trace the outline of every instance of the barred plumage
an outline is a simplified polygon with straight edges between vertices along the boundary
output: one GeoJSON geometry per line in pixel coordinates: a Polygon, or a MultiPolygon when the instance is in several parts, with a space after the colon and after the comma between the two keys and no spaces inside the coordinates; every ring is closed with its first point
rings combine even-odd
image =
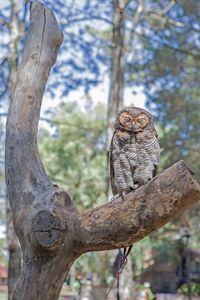
{"type": "Polygon", "coordinates": [[[112,190],[114,195],[119,194],[126,193],[137,188],[146,183],[156,175],[156,171],[159,163],[160,149],[158,142],[156,130],[153,125],[152,117],[146,110],[134,107],[129,107],[122,110],[118,115],[112,140],[110,150],[110,158],[111,182],[112,190]]]}

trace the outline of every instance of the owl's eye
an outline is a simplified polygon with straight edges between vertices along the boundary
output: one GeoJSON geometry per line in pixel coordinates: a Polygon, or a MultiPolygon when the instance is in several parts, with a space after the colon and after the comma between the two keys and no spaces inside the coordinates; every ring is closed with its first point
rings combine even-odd
{"type": "Polygon", "coordinates": [[[147,126],[149,122],[149,121],[148,117],[144,114],[142,114],[136,118],[136,122],[139,126],[143,128],[147,126]]]}
{"type": "Polygon", "coordinates": [[[124,117],[123,120],[126,124],[127,123],[130,121],[130,118],[128,117],[124,117]]]}
{"type": "Polygon", "coordinates": [[[123,113],[119,116],[119,120],[121,124],[121,125],[126,126],[130,124],[131,124],[132,118],[132,117],[129,113],[125,112],[123,113]]]}

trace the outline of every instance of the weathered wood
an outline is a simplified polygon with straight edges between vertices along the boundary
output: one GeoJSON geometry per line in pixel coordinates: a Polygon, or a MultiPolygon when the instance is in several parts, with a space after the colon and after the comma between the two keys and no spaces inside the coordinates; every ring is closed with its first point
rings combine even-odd
{"type": "Polygon", "coordinates": [[[12,215],[8,199],[6,199],[7,211],[6,220],[7,218],[7,241],[9,257],[8,264],[8,300],[11,300],[11,298],[14,288],[16,282],[20,274],[21,268],[22,256],[20,244],[14,229],[13,224],[12,215]]]}
{"type": "MultiPolygon", "coordinates": [[[[62,283],[57,285],[56,281],[64,280],[65,274],[70,263],[58,265],[53,254],[47,253],[43,250],[50,247],[46,245],[45,238],[42,242],[37,230],[34,226],[40,211],[46,211],[58,218],[58,214],[53,212],[55,198],[61,199],[56,196],[52,183],[46,174],[38,154],[37,139],[37,133],[39,116],[42,99],[46,83],[50,70],[56,59],[58,50],[62,42],[62,34],[59,30],[57,22],[52,12],[40,3],[34,2],[31,8],[31,22],[30,31],[27,38],[21,64],[16,75],[16,81],[13,90],[11,103],[8,115],[6,135],[6,178],[8,194],[11,206],[16,231],[23,249],[23,269],[14,293],[13,299],[57,299],[62,283]],[[62,270],[60,274],[56,275],[52,267],[53,262],[62,270]],[[47,283],[47,276],[52,283],[51,289],[47,283]]],[[[51,245],[55,249],[58,244],[60,245],[60,233],[59,238],[55,238],[51,245]]],[[[57,236],[58,231],[57,228],[53,228],[54,233],[53,236],[57,236]]],[[[65,225],[62,221],[62,231],[65,225]]]]}
{"type": "MultiPolygon", "coordinates": [[[[37,241],[43,248],[49,249],[55,246],[62,240],[63,234],[62,235],[63,230],[62,226],[61,221],[55,214],[54,216],[51,212],[44,210],[42,210],[38,212],[34,218],[33,228],[34,230],[37,241]]],[[[68,230],[65,226],[64,231],[68,230]]]]}
{"type": "Polygon", "coordinates": [[[7,124],[6,153],[6,161],[12,161],[12,164],[6,164],[7,187],[12,186],[12,194],[9,194],[10,204],[15,213],[35,199],[39,195],[53,189],[53,186],[46,174],[39,157],[37,145],[37,132],[40,109],[43,95],[50,70],[56,59],[58,50],[62,41],[62,35],[58,28],[58,26],[54,16],[50,10],[46,8],[40,3],[34,2],[31,9],[31,27],[26,42],[21,64],[18,70],[12,96],[12,103],[9,110],[7,124]]]}
{"type": "MultiPolygon", "coordinates": [[[[11,14],[9,20],[8,26],[9,30],[9,40],[8,44],[9,46],[7,58],[9,66],[9,72],[7,82],[8,94],[11,95],[11,89],[14,84],[17,70],[18,60],[19,51],[18,50],[21,37],[24,36],[25,28],[25,24],[24,15],[23,18],[18,14],[21,9],[21,3],[17,0],[11,0],[9,3],[11,10],[11,14]]],[[[7,230],[8,252],[8,300],[10,300],[14,286],[19,276],[21,268],[21,248],[17,237],[14,230],[12,216],[10,208],[9,200],[6,198],[7,214],[6,220],[7,222],[7,230]]]]}
{"type": "Polygon", "coordinates": [[[159,228],[165,224],[181,212],[196,203],[200,197],[200,187],[194,177],[193,173],[186,165],[183,161],[180,161],[167,169],[162,173],[152,179],[149,183],[130,193],[125,196],[125,202],[121,199],[113,203],[109,203],[97,208],[92,209],[87,211],[80,216],[81,228],[80,234],[78,238],[81,242],[83,251],[103,250],[127,247],[132,244],[140,240],[154,230],[159,228]]]}
{"type": "Polygon", "coordinates": [[[160,227],[183,210],[195,203],[200,197],[200,187],[191,172],[183,162],[179,162],[133,193],[128,194],[125,201],[119,201],[106,204],[98,208],[89,210],[80,215],[68,194],[63,190],[53,184],[46,174],[39,157],[37,145],[37,128],[42,97],[50,69],[55,61],[58,49],[62,41],[62,35],[59,30],[56,20],[51,11],[46,8],[40,3],[34,2],[31,9],[31,25],[24,52],[21,65],[18,71],[7,121],[6,142],[6,182],[13,215],[15,229],[19,238],[23,252],[23,268],[13,294],[13,300],[56,300],[59,295],[64,279],[75,259],[85,252],[89,251],[118,248],[127,246],[141,239],[155,229],[160,227]]]}

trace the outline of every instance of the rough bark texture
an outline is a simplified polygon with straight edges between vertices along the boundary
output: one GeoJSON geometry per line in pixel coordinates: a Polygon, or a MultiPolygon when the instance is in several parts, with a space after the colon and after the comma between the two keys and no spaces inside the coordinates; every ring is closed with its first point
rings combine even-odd
{"type": "Polygon", "coordinates": [[[113,203],[108,203],[100,207],[89,210],[82,214],[76,209],[70,197],[64,190],[54,186],[46,174],[39,157],[37,143],[37,130],[40,108],[43,94],[50,69],[55,61],[57,53],[62,41],[62,35],[59,30],[54,15],[40,3],[34,2],[31,9],[31,26],[24,52],[21,65],[18,71],[14,88],[7,122],[6,141],[6,181],[13,217],[15,229],[20,241],[23,252],[23,267],[13,294],[13,300],[56,300],[59,295],[63,282],[74,260],[84,252],[114,249],[128,246],[138,241],[155,229],[159,228],[183,210],[195,203],[200,197],[200,188],[192,173],[183,162],[179,162],[133,193],[127,195],[125,201],[120,200],[113,203]]]}
{"type": "Polygon", "coordinates": [[[19,241],[15,232],[13,225],[12,215],[8,199],[6,199],[7,211],[7,231],[8,251],[9,255],[8,268],[8,300],[10,300],[14,289],[15,284],[20,274],[21,268],[21,248],[19,242],[19,241]]]}
{"type": "Polygon", "coordinates": [[[84,250],[90,251],[111,249],[128,247],[130,245],[140,240],[154,230],[164,225],[182,211],[189,207],[198,200],[200,195],[199,190],[200,186],[195,180],[192,172],[183,161],[180,161],[167,169],[161,174],[153,178],[150,182],[125,196],[125,201],[120,200],[113,203],[108,203],[103,206],[89,210],[84,213],[80,216],[82,225],[82,230],[80,238],[83,240],[84,250]]]}
{"type": "MultiPolygon", "coordinates": [[[[11,12],[10,21],[7,25],[9,33],[9,48],[8,53],[9,77],[7,81],[7,90],[10,96],[15,79],[18,63],[18,48],[21,36],[24,36],[24,25],[25,19],[24,21],[25,16],[19,18],[20,4],[18,0],[10,1],[11,8],[11,12]]],[[[6,199],[7,213],[7,229],[8,251],[9,258],[8,269],[8,300],[10,300],[14,286],[19,276],[21,268],[21,248],[13,227],[13,223],[12,216],[8,199],[6,199]]]]}

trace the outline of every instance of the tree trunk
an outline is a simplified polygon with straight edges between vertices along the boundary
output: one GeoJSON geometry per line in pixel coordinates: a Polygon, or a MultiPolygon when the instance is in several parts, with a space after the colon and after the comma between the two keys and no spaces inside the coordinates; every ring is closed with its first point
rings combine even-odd
{"type": "MultiPolygon", "coordinates": [[[[11,0],[11,14],[9,28],[9,49],[8,58],[9,68],[8,91],[11,95],[11,90],[14,85],[15,79],[18,63],[18,48],[20,39],[23,34],[21,31],[23,27],[24,30],[24,20],[20,21],[19,17],[20,5],[18,0],[11,0]]],[[[16,282],[19,276],[21,268],[21,248],[13,226],[12,214],[10,208],[9,204],[8,199],[6,199],[7,213],[7,230],[8,252],[9,259],[8,268],[8,300],[10,300],[16,282]]]]}
{"type": "Polygon", "coordinates": [[[10,300],[11,299],[15,284],[20,274],[21,268],[21,249],[18,238],[17,238],[13,225],[12,215],[8,199],[6,199],[7,205],[7,235],[8,251],[9,255],[8,268],[8,300],[10,300]]]}
{"type": "Polygon", "coordinates": [[[123,103],[124,79],[124,41],[125,37],[124,26],[124,13],[125,5],[120,6],[120,0],[113,0],[114,11],[113,18],[112,41],[112,49],[111,56],[112,60],[111,65],[111,80],[109,96],[108,103],[108,121],[113,123],[119,110],[123,103]]]}
{"type": "Polygon", "coordinates": [[[22,62],[17,74],[7,121],[6,140],[6,180],[15,229],[21,243],[23,254],[23,267],[13,293],[13,300],[56,300],[59,295],[63,282],[71,266],[77,257],[86,252],[91,251],[109,250],[126,247],[138,241],[155,229],[159,228],[186,208],[197,202],[200,196],[200,187],[194,178],[193,174],[182,161],[174,165],[153,179],[149,183],[135,191],[126,195],[123,202],[121,198],[113,203],[108,203],[80,214],[67,193],[53,184],[46,174],[39,156],[37,144],[37,131],[41,102],[49,72],[56,59],[57,53],[62,41],[62,37],[55,18],[51,11],[38,2],[33,2],[31,9],[31,26],[22,58],[22,62]]]}
{"type": "Polygon", "coordinates": [[[9,77],[8,88],[10,91],[14,84],[18,63],[18,49],[20,37],[20,24],[19,17],[18,15],[20,10],[19,6],[19,2],[16,0],[12,0],[11,5],[11,16],[10,21],[11,25],[9,25],[9,51],[8,55],[9,69],[9,77]]]}
{"type": "MultiPolygon", "coordinates": [[[[121,0],[113,0],[113,16],[112,39],[111,64],[111,79],[109,93],[107,113],[107,150],[109,153],[110,145],[114,129],[114,124],[117,115],[122,107],[124,103],[124,88],[125,58],[125,21],[126,15],[125,10],[129,0],[119,1],[121,0]]],[[[108,176],[107,181],[107,195],[108,201],[112,196],[110,180],[110,176],[108,176]]],[[[125,282],[127,277],[127,271],[124,270],[120,277],[121,282],[125,282]]],[[[130,260],[127,263],[127,268],[130,272],[129,277],[133,277],[131,265],[130,260]]],[[[135,18],[133,26],[136,25],[137,21],[135,18]]],[[[120,284],[121,290],[123,289],[122,284],[120,284]]],[[[135,15],[138,16],[138,13],[135,15]]]]}
{"type": "MultiPolygon", "coordinates": [[[[110,145],[113,133],[114,128],[114,124],[117,115],[119,111],[122,107],[124,100],[124,96],[123,98],[124,92],[124,62],[125,56],[124,58],[125,30],[124,26],[125,18],[125,10],[128,0],[123,1],[117,0],[113,0],[113,17],[112,38],[111,61],[111,79],[110,84],[108,101],[107,110],[107,151],[109,154],[110,145]]],[[[108,201],[111,197],[112,193],[110,183],[110,176],[108,176],[107,181],[107,193],[108,201]]]]}
{"type": "MultiPolygon", "coordinates": [[[[110,145],[113,133],[115,120],[118,113],[123,104],[124,100],[123,93],[124,95],[124,51],[125,37],[124,18],[125,12],[126,2],[125,0],[123,4],[121,0],[113,0],[113,15],[112,24],[111,57],[111,68],[110,81],[109,94],[107,108],[107,142],[106,149],[109,154],[110,145]]],[[[111,189],[109,172],[108,172],[106,192],[108,201],[112,197],[112,193],[111,189]]],[[[106,259],[102,259],[101,268],[103,271],[106,267],[106,259]]],[[[105,274],[102,273],[101,277],[100,275],[101,283],[103,286],[105,283],[105,274]]],[[[102,253],[102,255],[106,255],[106,253],[102,253]]]]}

